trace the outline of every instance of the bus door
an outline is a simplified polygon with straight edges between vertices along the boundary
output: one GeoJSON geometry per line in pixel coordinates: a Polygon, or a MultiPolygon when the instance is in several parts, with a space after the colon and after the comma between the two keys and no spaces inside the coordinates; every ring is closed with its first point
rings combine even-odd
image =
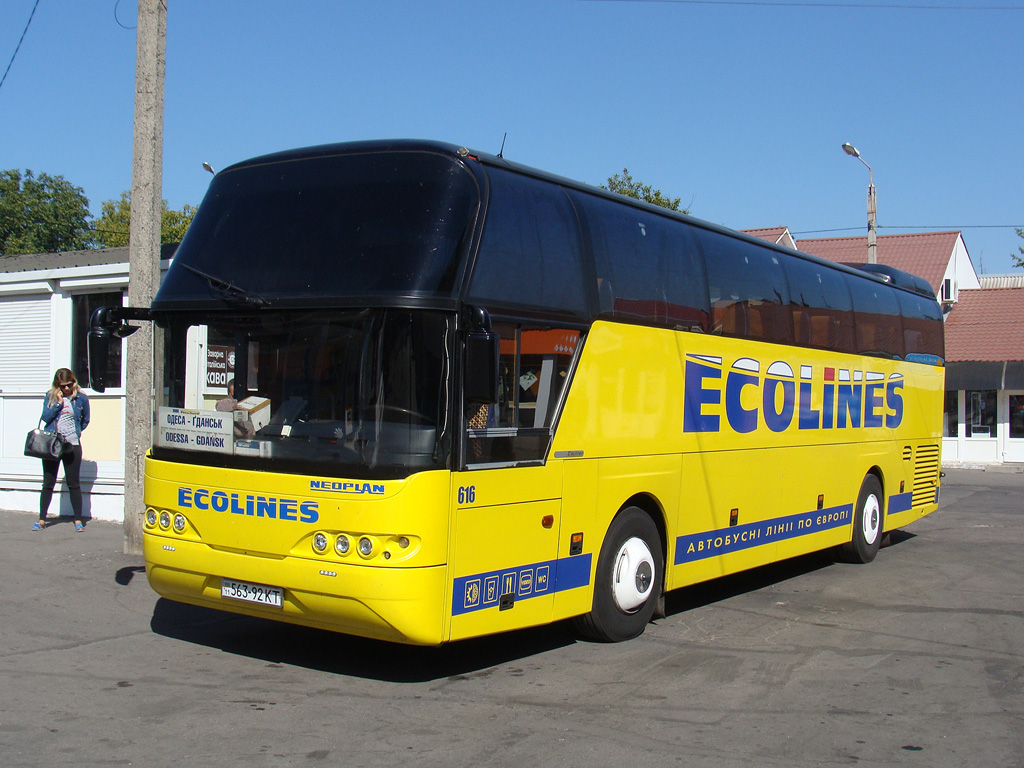
{"type": "Polygon", "coordinates": [[[453,582],[451,640],[551,621],[559,539],[562,489],[562,462],[545,462],[556,411],[580,340],[579,331],[498,323],[494,329],[500,336],[498,403],[467,403],[463,469],[452,474],[452,566],[453,582]]]}
{"type": "Polygon", "coordinates": [[[454,534],[452,621],[451,640],[549,622],[552,612],[561,502],[561,463],[544,466],[469,471],[453,474],[454,534]]]}

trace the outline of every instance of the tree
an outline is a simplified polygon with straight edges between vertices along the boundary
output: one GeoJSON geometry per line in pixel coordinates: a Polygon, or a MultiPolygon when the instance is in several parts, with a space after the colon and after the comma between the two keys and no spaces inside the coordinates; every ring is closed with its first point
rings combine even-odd
{"type": "MultiPolygon", "coordinates": [[[[1018,267],[1024,267],[1024,247],[1018,247],[1020,255],[1015,254],[1011,254],[1011,258],[1013,259],[1013,266],[1018,267]]],[[[1024,238],[1024,229],[1017,228],[1016,232],[1019,238],[1024,238]]]]}
{"type": "Polygon", "coordinates": [[[169,210],[165,200],[162,204],[161,231],[161,243],[180,243],[189,227],[196,212],[196,207],[185,204],[181,211],[169,210]]]}
{"type": "Polygon", "coordinates": [[[670,199],[664,196],[660,190],[655,190],[649,185],[645,185],[633,178],[625,167],[621,174],[616,174],[608,179],[608,185],[601,187],[611,191],[676,211],[689,214],[689,209],[680,209],[680,198],[670,199]]]}
{"type": "MultiPolygon", "coordinates": [[[[101,216],[96,221],[94,229],[96,241],[104,247],[120,247],[129,245],[131,193],[126,191],[122,193],[118,200],[109,200],[101,203],[101,216]]],[[[161,243],[175,243],[180,242],[192,221],[196,211],[196,207],[185,204],[180,212],[170,209],[165,199],[162,203],[161,222],[161,243]]]]}
{"type": "Polygon", "coordinates": [[[36,177],[31,170],[8,170],[0,172],[0,256],[39,253],[50,253],[88,248],[93,244],[88,220],[91,216],[88,201],[80,187],[76,187],[61,176],[50,176],[44,173],[36,177]]]}

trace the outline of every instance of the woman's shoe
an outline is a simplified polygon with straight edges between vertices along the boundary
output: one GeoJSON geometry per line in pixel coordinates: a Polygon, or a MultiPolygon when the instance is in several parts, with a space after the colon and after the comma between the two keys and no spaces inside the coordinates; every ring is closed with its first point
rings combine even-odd
{"type": "Polygon", "coordinates": [[[31,530],[36,531],[44,529],[46,526],[46,522],[43,520],[37,520],[33,525],[31,530]]]}
{"type": "Polygon", "coordinates": [[[84,532],[84,527],[83,523],[79,521],[75,521],[75,531],[78,532],[84,532]]]}

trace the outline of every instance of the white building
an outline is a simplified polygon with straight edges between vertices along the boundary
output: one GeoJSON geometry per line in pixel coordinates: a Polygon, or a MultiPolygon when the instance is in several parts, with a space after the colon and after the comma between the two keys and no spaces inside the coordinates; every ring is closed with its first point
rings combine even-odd
{"type": "MultiPolygon", "coordinates": [[[[37,511],[42,475],[41,461],[23,455],[26,433],[38,425],[45,392],[50,388],[56,368],[67,367],[74,371],[91,404],[91,424],[83,436],[82,488],[85,500],[85,517],[123,521],[124,491],[124,464],[125,376],[123,359],[112,367],[111,386],[101,395],[89,387],[86,337],[91,310],[101,305],[124,303],[128,282],[128,247],[52,254],[0,257],[0,459],[0,508],[37,511]]],[[[60,481],[48,512],[63,514],[71,515],[68,497],[60,481]]],[[[176,245],[162,246],[162,267],[165,271],[176,245]]]]}
{"type": "Polygon", "coordinates": [[[995,287],[961,292],[957,303],[946,318],[946,400],[942,451],[944,464],[1001,464],[1024,463],[1024,321],[1024,287],[995,287]]]}

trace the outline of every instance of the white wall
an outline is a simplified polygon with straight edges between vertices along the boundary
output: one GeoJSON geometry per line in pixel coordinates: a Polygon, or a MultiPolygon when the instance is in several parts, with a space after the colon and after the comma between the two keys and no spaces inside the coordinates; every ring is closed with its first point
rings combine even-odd
{"type": "Polygon", "coordinates": [[[952,294],[951,298],[954,302],[958,300],[959,291],[963,289],[975,289],[980,288],[980,283],[974,267],[971,261],[962,237],[958,236],[952,253],[943,277],[943,285],[946,279],[951,280],[952,288],[952,294]]]}
{"type": "Polygon", "coordinates": [[[1024,439],[1010,439],[1009,392],[1000,390],[997,394],[997,411],[996,434],[991,436],[966,436],[966,427],[964,422],[965,406],[965,392],[959,392],[958,433],[956,437],[942,437],[942,462],[944,466],[953,466],[965,464],[985,464],[989,465],[1024,462],[1024,439]]]}
{"type": "MultiPolygon", "coordinates": [[[[79,293],[98,293],[122,290],[128,283],[128,263],[117,263],[0,273],[0,338],[3,348],[0,359],[0,508],[38,513],[42,471],[41,460],[23,456],[26,433],[38,425],[44,395],[52,382],[53,372],[60,367],[72,367],[72,295],[79,293]]],[[[103,396],[86,389],[92,408],[92,423],[83,436],[82,488],[85,496],[84,513],[89,518],[123,521],[124,499],[123,481],[124,389],[110,389],[103,396]]],[[[70,504],[61,473],[49,514],[71,514],[70,504]]]]}

